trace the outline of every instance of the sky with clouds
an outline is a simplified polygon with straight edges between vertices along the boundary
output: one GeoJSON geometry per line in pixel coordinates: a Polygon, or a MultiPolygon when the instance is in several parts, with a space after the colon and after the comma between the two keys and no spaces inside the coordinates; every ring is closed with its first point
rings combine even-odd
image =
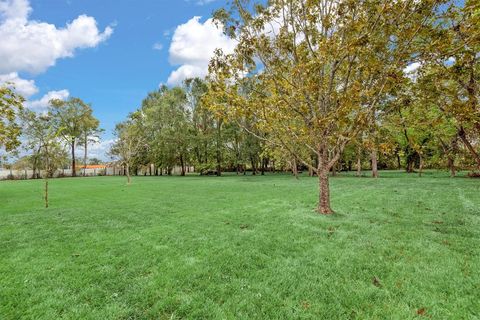
{"type": "Polygon", "coordinates": [[[206,76],[208,61],[216,48],[221,48],[226,52],[233,50],[235,44],[217,29],[211,19],[211,12],[226,5],[227,0],[0,0],[0,80],[0,84],[7,82],[15,84],[17,91],[27,98],[26,106],[32,110],[43,111],[51,98],[66,99],[73,96],[92,104],[95,114],[100,120],[105,132],[101,143],[91,147],[92,155],[102,157],[112,138],[112,133],[115,123],[122,121],[130,112],[135,110],[149,91],[155,90],[161,84],[178,85],[187,77],[206,76]]]}

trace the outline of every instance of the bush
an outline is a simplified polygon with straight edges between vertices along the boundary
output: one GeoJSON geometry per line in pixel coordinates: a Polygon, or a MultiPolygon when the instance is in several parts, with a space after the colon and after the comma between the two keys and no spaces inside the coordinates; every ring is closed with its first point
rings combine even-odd
{"type": "Polygon", "coordinates": [[[480,172],[470,172],[469,174],[468,172],[468,177],[473,178],[480,178],[480,172]]]}

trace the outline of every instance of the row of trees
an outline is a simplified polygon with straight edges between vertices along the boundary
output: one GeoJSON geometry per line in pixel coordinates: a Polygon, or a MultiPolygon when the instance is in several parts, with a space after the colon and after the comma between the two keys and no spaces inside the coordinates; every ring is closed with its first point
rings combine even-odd
{"type": "Polygon", "coordinates": [[[186,175],[187,167],[194,166],[199,173],[221,175],[223,170],[233,170],[239,173],[245,171],[248,164],[254,174],[265,170],[268,162],[260,140],[247,132],[235,123],[227,122],[210,110],[203,99],[208,91],[208,84],[203,80],[196,78],[185,81],[184,86],[171,88],[165,86],[151,93],[143,100],[141,108],[131,114],[126,121],[117,125],[115,131],[117,139],[111,151],[112,155],[120,158],[122,162],[126,167],[128,175],[132,168],[136,170],[141,167],[149,167],[152,163],[156,170],[155,174],[171,174],[174,167],[181,167],[181,175],[186,175]]]}
{"type": "Polygon", "coordinates": [[[65,166],[70,158],[72,171],[72,176],[76,177],[77,159],[75,152],[78,145],[82,145],[84,150],[84,158],[83,164],[86,165],[87,161],[88,144],[97,139],[102,130],[99,127],[99,121],[93,115],[93,111],[90,105],[86,104],[80,98],[72,98],[68,100],[55,100],[50,101],[50,106],[46,113],[39,113],[26,109],[19,113],[19,117],[23,128],[24,148],[31,153],[22,159],[27,162],[34,172],[34,176],[37,176],[37,170],[43,168],[51,176],[55,170],[65,166]],[[48,160],[54,167],[46,165],[46,158],[52,158],[48,160]],[[54,154],[46,149],[50,146],[50,150],[57,150],[54,154]],[[70,150],[70,156],[68,156],[65,146],[70,150]],[[56,134],[49,134],[52,130],[56,134]],[[51,138],[46,140],[45,136],[51,138]],[[52,148],[53,144],[56,148],[52,148]]]}
{"type": "Polygon", "coordinates": [[[411,0],[394,1],[352,0],[302,1],[272,0],[266,5],[254,5],[248,1],[233,1],[231,7],[217,11],[214,18],[238,44],[233,54],[225,54],[219,49],[211,61],[207,81],[187,80],[182,88],[163,88],[148,95],[141,107],[116,129],[118,140],[111,153],[121,157],[127,166],[136,167],[152,163],[168,172],[175,165],[193,164],[202,171],[213,170],[219,175],[224,168],[245,168],[247,163],[254,173],[258,168],[290,166],[294,172],[299,164],[319,177],[319,212],[325,214],[333,213],[330,205],[329,174],[343,167],[351,168],[355,163],[359,171],[368,158],[374,178],[378,176],[378,167],[396,168],[404,166],[409,173],[428,167],[449,167],[453,176],[457,166],[480,168],[480,110],[479,106],[480,6],[477,1],[411,0]]]}

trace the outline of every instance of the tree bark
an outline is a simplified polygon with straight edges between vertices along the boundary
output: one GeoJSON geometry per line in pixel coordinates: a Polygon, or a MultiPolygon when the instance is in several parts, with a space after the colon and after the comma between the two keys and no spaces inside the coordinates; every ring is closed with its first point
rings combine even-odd
{"type": "Polygon", "coordinates": [[[452,178],[456,176],[456,170],[453,157],[449,156],[447,159],[448,163],[448,166],[450,170],[450,177],[452,177],[452,178]]]}
{"type": "Polygon", "coordinates": [[[419,154],[419,177],[422,177],[423,171],[423,158],[421,154],[419,154]]]}
{"type": "Polygon", "coordinates": [[[87,152],[88,142],[88,138],[89,137],[85,136],[84,153],[84,170],[83,174],[84,178],[86,176],[87,162],[87,152]]]}
{"type": "Polygon", "coordinates": [[[378,168],[377,155],[377,151],[378,150],[374,149],[371,154],[371,158],[372,176],[374,178],[378,178],[379,174],[378,173],[378,168]]]}
{"type": "Polygon", "coordinates": [[[466,136],[466,133],[463,127],[460,127],[458,134],[462,141],[465,145],[472,155],[477,164],[478,169],[480,169],[480,156],[476,151],[472,145],[468,140],[466,136]]]}
{"type": "Polygon", "coordinates": [[[308,168],[309,172],[309,177],[313,177],[314,176],[314,172],[312,168],[310,167],[308,168]]]}
{"type": "Polygon", "coordinates": [[[221,143],[221,128],[222,122],[221,120],[217,120],[217,133],[216,150],[217,170],[216,174],[217,176],[221,176],[221,151],[220,147],[221,143]]]}
{"type": "Polygon", "coordinates": [[[363,174],[362,173],[361,158],[360,153],[358,153],[357,156],[357,163],[356,165],[357,169],[356,176],[359,177],[363,174]]]}
{"type": "Polygon", "coordinates": [[[72,177],[76,177],[76,168],[75,151],[75,138],[73,138],[71,142],[71,147],[72,165],[72,177]]]}
{"type": "Polygon", "coordinates": [[[48,200],[48,176],[46,176],[45,181],[44,196],[45,204],[45,208],[48,208],[49,205],[48,200]]]}
{"type": "Polygon", "coordinates": [[[329,170],[324,167],[319,170],[318,174],[319,178],[319,192],[320,190],[319,197],[318,212],[321,214],[325,214],[325,215],[334,213],[330,205],[329,179],[328,174],[329,174],[329,170]]]}
{"type": "Polygon", "coordinates": [[[125,174],[126,172],[127,180],[127,185],[130,185],[131,183],[131,179],[130,175],[129,164],[127,164],[126,167],[125,174]]]}
{"type": "Polygon", "coordinates": [[[255,159],[252,157],[250,157],[250,160],[252,168],[252,175],[256,175],[257,172],[256,163],[255,159]]]}
{"type": "Polygon", "coordinates": [[[296,158],[293,158],[292,163],[292,172],[296,179],[298,180],[299,178],[298,174],[298,170],[296,158]]]}
{"type": "Polygon", "coordinates": [[[181,176],[185,176],[185,167],[183,155],[180,155],[181,172],[181,176]]]}

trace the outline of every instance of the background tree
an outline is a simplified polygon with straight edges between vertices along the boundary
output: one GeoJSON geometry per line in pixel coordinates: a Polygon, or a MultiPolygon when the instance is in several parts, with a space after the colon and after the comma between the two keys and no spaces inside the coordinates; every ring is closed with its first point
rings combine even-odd
{"type": "Polygon", "coordinates": [[[20,142],[18,138],[21,132],[21,128],[16,121],[18,115],[23,108],[24,98],[16,93],[13,89],[6,86],[0,86],[0,148],[5,148],[6,151],[11,151],[20,145],[20,142]]]}
{"type": "Polygon", "coordinates": [[[130,169],[135,163],[137,154],[140,153],[148,147],[147,142],[142,134],[141,123],[140,125],[142,115],[137,112],[130,115],[129,119],[124,122],[117,124],[115,130],[115,135],[117,139],[110,151],[111,156],[118,157],[121,165],[125,166],[125,171],[127,178],[127,184],[131,185],[131,176],[130,169]]]}
{"type": "MultiPolygon", "coordinates": [[[[419,71],[418,87],[422,91],[421,98],[423,103],[437,109],[444,117],[443,122],[454,126],[458,137],[470,154],[478,169],[480,169],[480,146],[478,142],[480,135],[480,35],[480,5],[478,1],[466,0],[462,6],[455,1],[444,11],[435,27],[425,41],[428,45],[423,55],[422,66],[419,71]]],[[[450,143],[444,142],[446,149],[451,149],[457,139],[450,139],[450,143]]]]}
{"type": "Polygon", "coordinates": [[[55,125],[58,129],[63,128],[60,131],[63,139],[70,145],[72,166],[72,176],[76,177],[76,163],[75,152],[77,143],[91,127],[98,127],[92,114],[92,110],[90,106],[78,98],[71,98],[65,101],[57,99],[50,101],[49,113],[52,115],[55,125]]]}
{"type": "MultiPolygon", "coordinates": [[[[53,177],[55,172],[58,168],[62,167],[68,155],[60,142],[61,132],[62,128],[58,128],[55,120],[51,114],[38,114],[29,110],[24,110],[21,115],[22,123],[26,140],[26,146],[35,152],[31,157],[32,165],[34,172],[34,178],[36,175],[36,170],[42,167],[44,182],[44,195],[45,207],[48,208],[49,204],[48,200],[49,198],[49,178],[53,177]]],[[[41,170],[38,174],[41,175],[41,170]]]]}

